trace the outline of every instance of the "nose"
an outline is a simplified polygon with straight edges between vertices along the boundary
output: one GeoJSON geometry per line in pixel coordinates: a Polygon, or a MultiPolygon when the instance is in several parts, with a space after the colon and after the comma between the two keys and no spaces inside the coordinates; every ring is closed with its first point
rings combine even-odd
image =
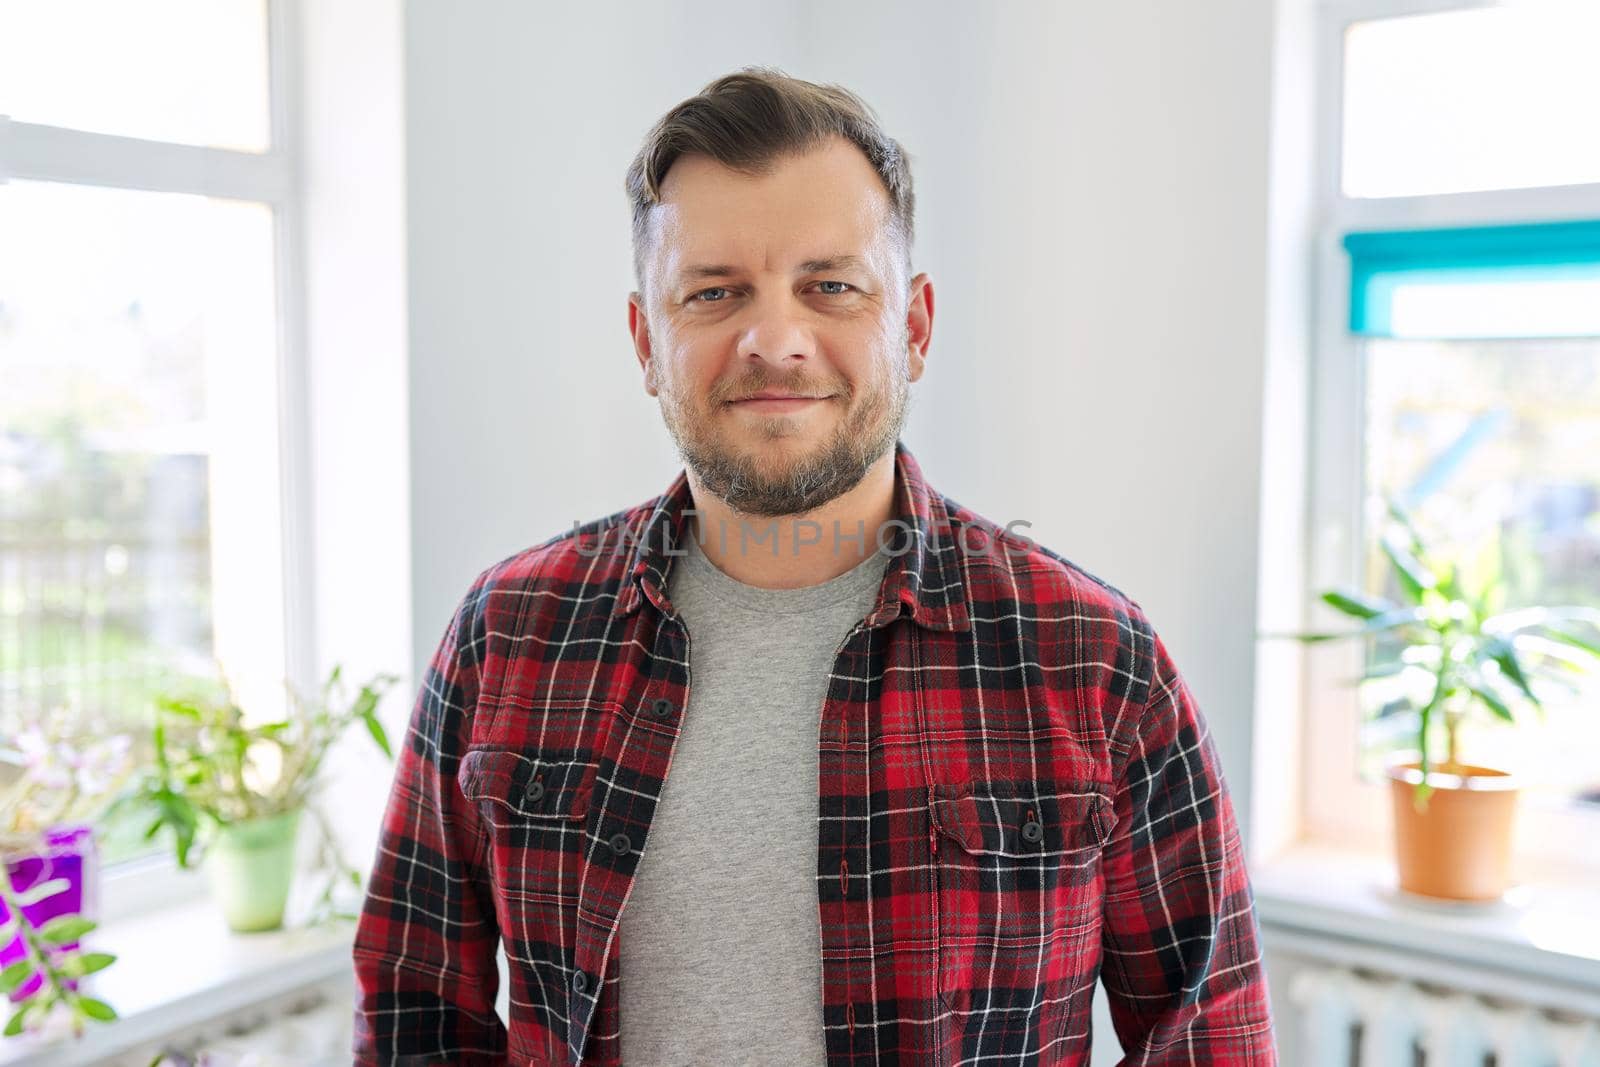
{"type": "Polygon", "coordinates": [[[809,321],[809,311],[797,296],[787,292],[762,298],[752,305],[738,341],[738,354],[741,362],[764,361],[775,369],[787,368],[811,359],[816,354],[816,338],[809,321]]]}

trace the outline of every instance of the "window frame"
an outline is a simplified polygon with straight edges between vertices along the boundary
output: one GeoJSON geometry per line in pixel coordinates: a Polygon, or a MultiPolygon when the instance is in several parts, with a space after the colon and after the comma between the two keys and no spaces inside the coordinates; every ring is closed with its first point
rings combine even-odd
{"type": "MultiPolygon", "coordinates": [[[[278,414],[285,674],[300,692],[312,691],[316,649],[308,374],[305,348],[302,150],[298,0],[266,0],[270,146],[261,153],[150,140],[18,121],[0,113],[0,185],[11,179],[197,195],[264,203],[273,213],[278,414]]],[[[199,872],[181,870],[169,851],[105,867],[99,882],[98,918],[111,923],[198,898],[207,891],[199,872]]]]}
{"type": "MultiPolygon", "coordinates": [[[[1312,592],[1359,583],[1366,532],[1362,518],[1367,340],[1349,331],[1350,263],[1341,238],[1354,231],[1600,219],[1600,183],[1380,198],[1349,198],[1342,191],[1344,33],[1353,22],[1503,6],[1491,0],[1323,0],[1317,22],[1312,355],[1308,434],[1306,588],[1312,592]]],[[[1345,682],[1361,672],[1361,642],[1339,642],[1306,650],[1302,657],[1301,837],[1346,847],[1370,848],[1375,835],[1387,837],[1390,823],[1387,784],[1361,782],[1356,771],[1360,717],[1356,690],[1345,682]]],[[[1516,828],[1520,871],[1526,877],[1600,871],[1600,859],[1575,856],[1570,842],[1600,835],[1600,812],[1538,803],[1523,803],[1516,828]]],[[[1306,600],[1302,625],[1308,629],[1334,628],[1342,620],[1312,596],[1306,600]]]]}

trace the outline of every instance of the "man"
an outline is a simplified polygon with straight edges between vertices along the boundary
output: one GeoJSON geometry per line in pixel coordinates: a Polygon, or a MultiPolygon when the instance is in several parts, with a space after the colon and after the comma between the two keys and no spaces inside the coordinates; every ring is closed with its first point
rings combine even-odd
{"type": "Polygon", "coordinates": [[[937,493],[899,439],[910,385],[923,374],[935,308],[929,276],[910,272],[913,190],[906,156],[855,95],[750,67],[712,83],[657,123],[630,169],[637,288],[627,306],[634,353],[686,465],[662,495],[548,539],[481,572],[459,605],[424,679],[401,755],[355,945],[357,1062],[378,1064],[1088,1063],[1093,985],[1103,979],[1128,1064],[1275,1064],[1254,906],[1230,799],[1202,713],[1139,604],[1059,556],[937,493]],[[496,1013],[498,943],[508,957],[509,1032],[496,1013]]]}

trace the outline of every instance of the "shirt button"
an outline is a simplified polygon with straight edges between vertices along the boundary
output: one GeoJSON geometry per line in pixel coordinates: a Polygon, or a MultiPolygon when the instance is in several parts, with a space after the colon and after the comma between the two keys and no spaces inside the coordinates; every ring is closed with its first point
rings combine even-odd
{"type": "Polygon", "coordinates": [[[1042,836],[1042,826],[1038,821],[1030,820],[1023,824],[1021,831],[1021,835],[1025,841],[1032,843],[1040,840],[1042,836]]]}
{"type": "Polygon", "coordinates": [[[620,855],[628,853],[631,848],[631,841],[627,834],[623,833],[614,834],[610,839],[610,846],[615,853],[620,855]]]}
{"type": "Polygon", "coordinates": [[[587,985],[587,974],[581,970],[576,970],[572,977],[572,986],[575,991],[581,993],[585,992],[587,985]]]}
{"type": "Polygon", "coordinates": [[[545,787],[542,781],[536,779],[529,784],[524,795],[528,803],[537,803],[545,796],[545,787]]]}
{"type": "Polygon", "coordinates": [[[671,701],[664,697],[657,697],[652,704],[652,711],[658,717],[663,719],[668,718],[672,714],[673,708],[671,701]]]}

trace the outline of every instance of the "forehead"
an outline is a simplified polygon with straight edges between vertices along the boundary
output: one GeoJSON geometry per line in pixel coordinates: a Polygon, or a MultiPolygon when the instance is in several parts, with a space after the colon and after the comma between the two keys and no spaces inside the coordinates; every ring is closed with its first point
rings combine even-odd
{"type": "Polygon", "coordinates": [[[883,269],[890,205],[886,188],[862,152],[842,137],[801,155],[780,158],[762,175],[743,174],[702,155],[688,155],[674,162],[661,186],[661,203],[653,210],[658,264],[668,279],[691,265],[711,262],[734,264],[750,270],[789,270],[810,259],[845,252],[858,253],[874,269],[883,269]]]}

